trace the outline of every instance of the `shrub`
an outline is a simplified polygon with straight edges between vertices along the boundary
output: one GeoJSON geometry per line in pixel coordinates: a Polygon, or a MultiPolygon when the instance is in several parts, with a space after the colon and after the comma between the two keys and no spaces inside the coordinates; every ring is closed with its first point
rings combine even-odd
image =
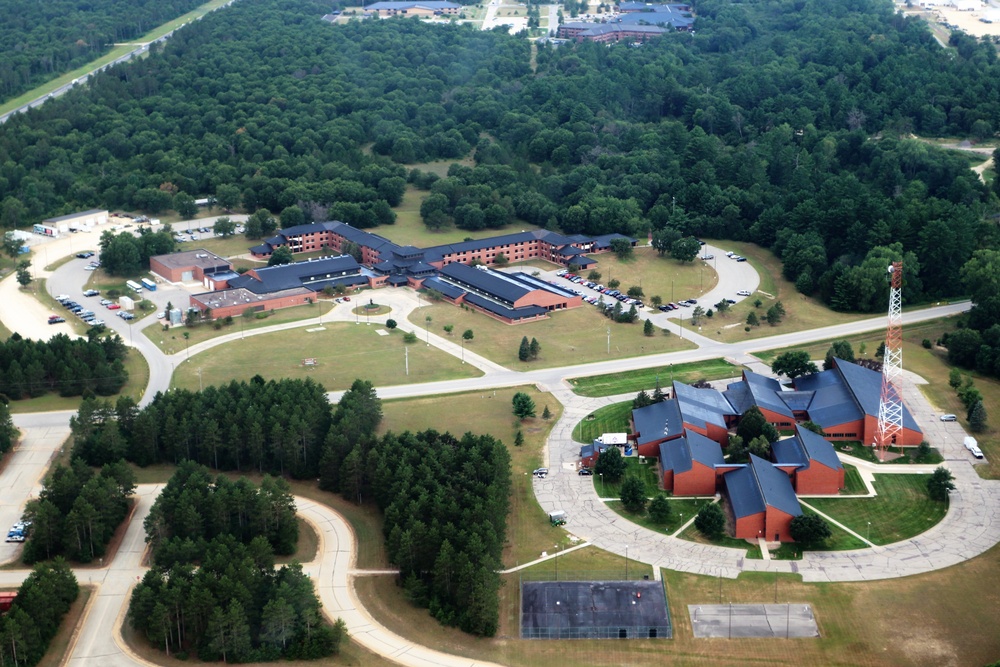
{"type": "Polygon", "coordinates": [[[417,342],[417,335],[413,332],[406,332],[403,336],[404,343],[413,343],[417,342]]]}
{"type": "Polygon", "coordinates": [[[725,524],[725,518],[721,509],[717,503],[711,503],[701,508],[698,513],[695,519],[695,526],[701,533],[710,538],[716,538],[722,535],[725,524]]]}

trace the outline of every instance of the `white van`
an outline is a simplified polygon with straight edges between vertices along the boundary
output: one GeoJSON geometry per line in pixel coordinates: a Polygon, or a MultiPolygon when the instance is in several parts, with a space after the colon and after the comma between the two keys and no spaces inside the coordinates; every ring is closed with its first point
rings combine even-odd
{"type": "Polygon", "coordinates": [[[964,439],[964,446],[975,458],[979,459],[983,459],[983,454],[979,447],[977,442],[975,438],[967,435],[964,439]]]}
{"type": "Polygon", "coordinates": [[[955,414],[944,414],[940,416],[940,421],[945,422],[954,422],[958,420],[955,414]]]}

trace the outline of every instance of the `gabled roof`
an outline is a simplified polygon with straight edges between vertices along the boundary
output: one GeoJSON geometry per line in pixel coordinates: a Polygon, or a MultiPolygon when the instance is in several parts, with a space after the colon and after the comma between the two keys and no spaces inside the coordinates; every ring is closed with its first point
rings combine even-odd
{"type": "Polygon", "coordinates": [[[515,308],[510,308],[497,303],[479,295],[474,293],[467,293],[464,300],[469,303],[480,307],[499,316],[514,320],[522,319],[526,317],[536,317],[547,312],[545,308],[532,305],[515,308]]]}
{"type": "MultiPolygon", "coordinates": [[[[795,379],[796,390],[813,392],[813,397],[808,406],[809,419],[824,428],[862,419],[865,414],[839,373],[832,369],[803,376],[795,379]]],[[[877,405],[875,413],[877,416],[877,405]]]]}
{"type": "Polygon", "coordinates": [[[641,408],[632,410],[632,417],[635,429],[638,433],[637,444],[641,445],[663,439],[676,437],[684,433],[680,410],[675,399],[670,399],[641,408]]]}
{"type": "Polygon", "coordinates": [[[107,213],[108,211],[104,209],[92,209],[84,211],[55,217],[48,218],[42,221],[44,223],[66,221],[85,216],[88,216],[99,213],[107,213]]]}
{"type": "Polygon", "coordinates": [[[423,285],[424,288],[436,290],[446,297],[454,300],[466,293],[466,291],[452,284],[441,280],[435,277],[424,280],[423,285]]]}
{"type": "Polygon", "coordinates": [[[351,275],[359,275],[360,267],[353,257],[346,255],[341,256],[317,259],[289,264],[255,269],[256,277],[248,273],[230,281],[230,286],[236,288],[241,287],[257,294],[264,294],[297,287],[309,287],[313,285],[330,284],[338,279],[351,275]]]}
{"type": "Polygon", "coordinates": [[[820,435],[808,429],[796,426],[796,436],[800,441],[810,461],[816,461],[833,470],[841,470],[843,466],[832,444],[820,435]]]}
{"type": "MultiPolygon", "coordinates": [[[[834,369],[840,376],[849,389],[857,403],[865,414],[877,417],[879,413],[882,377],[881,373],[841,359],[834,358],[834,369]]],[[[904,404],[903,409],[903,427],[920,432],[919,428],[904,404]]]]}
{"type": "Polygon", "coordinates": [[[440,274],[462,287],[467,287],[491,296],[511,307],[519,299],[528,294],[531,290],[524,286],[503,278],[492,271],[479,269],[460,263],[452,263],[440,268],[440,274]]]}
{"type": "Polygon", "coordinates": [[[714,389],[703,389],[692,387],[676,380],[673,384],[674,393],[684,422],[693,426],[704,427],[711,423],[726,428],[725,415],[737,414],[727,399],[718,391],[714,389]]]}
{"type": "Polygon", "coordinates": [[[774,467],[771,463],[751,454],[749,465],[725,474],[724,479],[734,514],[737,518],[741,518],[764,512],[769,505],[794,517],[802,514],[801,507],[796,497],[788,475],[774,467]]]}
{"type": "Polygon", "coordinates": [[[767,377],[750,371],[744,371],[742,380],[728,385],[724,395],[733,406],[737,414],[742,415],[753,405],[793,419],[793,413],[786,403],[782,399],[783,388],[776,379],[767,377]]]}
{"type": "Polygon", "coordinates": [[[721,447],[717,442],[697,433],[688,431],[684,437],[663,442],[659,446],[661,470],[673,470],[675,474],[690,471],[693,467],[693,462],[696,461],[710,468],[724,464],[724,460],[721,447]]]}

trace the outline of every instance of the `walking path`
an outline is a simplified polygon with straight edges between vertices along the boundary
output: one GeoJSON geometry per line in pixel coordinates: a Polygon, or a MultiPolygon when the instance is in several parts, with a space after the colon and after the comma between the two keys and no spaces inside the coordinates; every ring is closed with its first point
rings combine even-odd
{"type": "MultiPolygon", "coordinates": [[[[572,428],[597,407],[632,398],[632,394],[591,399],[573,394],[566,379],[720,357],[742,364],[759,364],[753,351],[833,338],[884,327],[884,317],[728,345],[685,331],[700,347],[694,350],[525,372],[510,370],[449,339],[410,323],[407,318],[422,303],[410,290],[389,289],[378,292],[378,301],[392,307],[392,314],[370,318],[380,326],[391,316],[403,331],[414,331],[424,341],[480,369],[484,375],[478,378],[378,388],[381,398],[407,397],[528,384],[550,391],[565,409],[552,431],[543,454],[549,477],[532,482],[543,510],[571,509],[570,530],[582,541],[578,548],[590,545],[635,559],[655,567],[716,576],[735,577],[744,571],[799,572],[805,581],[859,581],[905,576],[942,568],[979,555],[1000,541],[1000,482],[979,479],[961,445],[963,434],[958,424],[941,424],[911,375],[904,385],[904,397],[929,439],[940,447],[957,483],[946,518],[932,529],[909,540],[884,547],[844,552],[807,552],[800,562],[747,559],[745,550],[693,543],[676,537],[695,517],[681,517],[682,527],[669,536],[644,528],[617,515],[598,497],[591,478],[576,475],[579,445],[572,440],[572,428]]],[[[325,610],[334,617],[343,617],[353,638],[372,651],[404,665],[480,665],[487,664],[434,651],[397,636],[375,622],[357,600],[351,578],[391,573],[354,569],[356,546],[349,525],[331,509],[301,498],[297,500],[301,515],[316,526],[321,536],[319,555],[306,569],[315,576],[325,610]]],[[[91,664],[99,660],[113,667],[143,663],[126,648],[119,632],[130,587],[142,574],[140,560],[144,547],[141,523],[159,488],[142,486],[137,509],[116,559],[108,568],[79,570],[80,581],[100,586],[89,606],[69,664],[91,664]],[[105,640],[109,635],[116,639],[113,647],[105,640]]],[[[0,518],[15,515],[36,486],[53,452],[67,435],[70,412],[16,416],[26,438],[0,477],[0,488],[8,489],[0,506],[0,518]]],[[[151,376],[144,403],[157,391],[168,388],[172,370],[188,353],[165,356],[142,336],[137,348],[150,360],[151,376]]],[[[35,299],[9,286],[10,278],[0,285],[3,319],[20,321],[35,299]]],[[[309,320],[226,335],[191,347],[194,355],[242,337],[318,324],[309,320]]],[[[919,466],[881,466],[853,459],[871,494],[873,474],[929,472],[919,466]]],[[[967,302],[906,313],[904,323],[947,316],[968,308],[967,302]]],[[[328,322],[360,321],[350,310],[360,304],[351,301],[319,319],[328,322]]],[[[19,582],[26,572],[0,572],[0,585],[19,582]]],[[[679,322],[667,321],[665,325],[681,331],[679,322]]]]}

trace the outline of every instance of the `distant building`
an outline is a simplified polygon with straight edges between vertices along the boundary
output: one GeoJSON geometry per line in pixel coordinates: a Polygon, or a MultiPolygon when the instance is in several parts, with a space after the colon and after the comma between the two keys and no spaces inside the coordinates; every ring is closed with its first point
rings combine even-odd
{"type": "Polygon", "coordinates": [[[408,1],[380,1],[364,7],[365,11],[381,17],[400,16],[411,16],[426,17],[444,15],[458,15],[462,9],[461,5],[441,0],[408,1]]]}
{"type": "Polygon", "coordinates": [[[86,211],[48,218],[42,221],[43,225],[59,228],[63,232],[63,228],[70,229],[89,228],[107,223],[109,219],[109,211],[101,209],[92,209],[86,211]]]}
{"type": "Polygon", "coordinates": [[[229,261],[204,249],[180,252],[150,257],[150,271],[171,283],[184,283],[199,282],[207,289],[212,290],[223,289],[228,286],[228,281],[239,276],[229,261]]]}
{"type": "Polygon", "coordinates": [[[634,2],[626,2],[619,5],[619,16],[603,17],[590,21],[574,21],[561,24],[557,32],[557,37],[579,41],[592,41],[601,43],[622,41],[641,42],[671,32],[693,30],[695,19],[692,15],[690,4],[657,4],[634,2]]]}

